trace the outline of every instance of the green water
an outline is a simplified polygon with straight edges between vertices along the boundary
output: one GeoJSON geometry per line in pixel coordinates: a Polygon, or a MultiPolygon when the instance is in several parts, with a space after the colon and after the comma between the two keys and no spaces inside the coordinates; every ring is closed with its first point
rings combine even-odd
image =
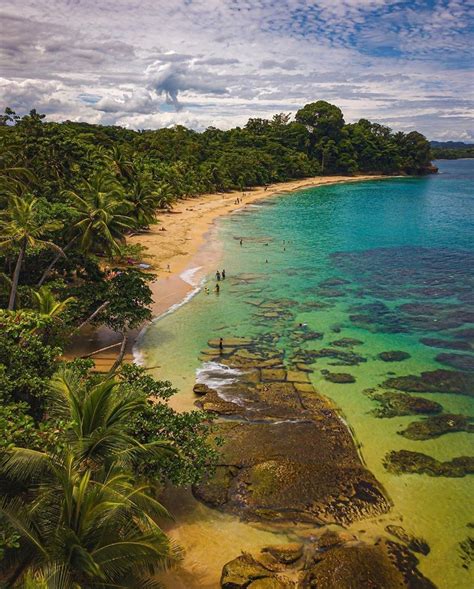
{"type": "MultiPolygon", "coordinates": [[[[296,349],[291,337],[300,322],[323,334],[323,339],[306,343],[306,349],[327,348],[334,339],[355,338],[363,343],[351,349],[366,360],[355,366],[332,366],[333,358],[320,358],[314,365],[313,381],[318,391],[334,399],[352,428],[364,461],[385,487],[394,505],[391,513],[378,520],[361,522],[354,529],[371,537],[383,532],[384,526],[392,522],[427,540],[432,550],[428,556],[420,556],[420,569],[441,588],[467,588],[474,585],[470,572],[463,567],[459,545],[471,533],[473,477],[455,478],[389,474],[382,464],[388,451],[404,449],[422,452],[443,461],[473,453],[473,435],[465,432],[451,433],[426,441],[410,441],[397,433],[419,417],[409,416],[381,419],[371,413],[379,405],[362,391],[380,386],[389,376],[414,374],[439,368],[452,369],[461,361],[463,370],[473,370],[472,352],[425,346],[419,339],[427,337],[472,342],[472,333],[462,333],[474,326],[474,197],[472,193],[474,161],[461,160],[441,163],[439,176],[416,179],[397,179],[313,188],[263,201],[221,220],[213,237],[224,250],[220,264],[228,273],[218,296],[200,291],[190,302],[153,324],[142,338],[141,349],[149,365],[159,365],[155,375],[171,379],[181,391],[177,398],[181,406],[193,407],[191,389],[197,369],[203,368],[198,356],[209,338],[234,335],[250,337],[264,333],[279,334],[278,347],[284,349],[289,360],[296,349]],[[289,312],[274,319],[264,318],[258,303],[283,299],[292,301],[289,312]],[[351,373],[357,381],[353,384],[334,384],[325,380],[321,370],[351,373]],[[401,350],[411,354],[407,361],[387,363],[376,357],[382,351],[401,350]],[[451,365],[441,364],[434,358],[440,354],[456,354],[447,358],[451,365]]],[[[426,393],[417,395],[440,402],[445,412],[474,416],[473,397],[454,394],[426,393]]],[[[205,278],[212,291],[215,281],[213,273],[205,278]]]]}

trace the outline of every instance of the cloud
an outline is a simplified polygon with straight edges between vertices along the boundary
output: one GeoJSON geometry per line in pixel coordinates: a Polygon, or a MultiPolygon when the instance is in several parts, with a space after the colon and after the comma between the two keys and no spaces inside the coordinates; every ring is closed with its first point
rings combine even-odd
{"type": "Polygon", "coordinates": [[[48,118],[96,121],[141,128],[185,124],[201,129],[209,125],[227,127],[243,123],[254,114],[271,117],[275,112],[295,111],[307,102],[324,98],[342,107],[347,122],[363,116],[405,130],[417,127],[431,138],[464,135],[470,106],[469,50],[472,45],[469,8],[467,0],[235,0],[174,0],[170,2],[113,0],[30,0],[18,10],[18,0],[2,0],[0,52],[1,70],[5,80],[0,86],[1,102],[23,113],[34,107],[48,114],[48,118]]]}

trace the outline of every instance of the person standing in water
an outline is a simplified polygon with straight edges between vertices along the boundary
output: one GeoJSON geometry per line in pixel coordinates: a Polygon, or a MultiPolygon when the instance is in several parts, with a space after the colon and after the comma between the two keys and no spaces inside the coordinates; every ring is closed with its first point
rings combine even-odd
{"type": "Polygon", "coordinates": [[[215,290],[216,294],[219,294],[220,292],[220,287],[218,283],[216,283],[215,290]]]}
{"type": "Polygon", "coordinates": [[[216,272],[216,280],[219,282],[221,279],[221,275],[218,269],[216,272]]]}
{"type": "Polygon", "coordinates": [[[222,353],[224,348],[223,343],[223,339],[221,336],[219,342],[219,347],[220,353],[222,353]]]}
{"type": "Polygon", "coordinates": [[[243,244],[243,240],[241,237],[240,242],[240,246],[244,245],[243,244]]]}
{"type": "Polygon", "coordinates": [[[222,280],[225,280],[226,276],[225,269],[223,269],[221,275],[222,276],[222,280]]]}

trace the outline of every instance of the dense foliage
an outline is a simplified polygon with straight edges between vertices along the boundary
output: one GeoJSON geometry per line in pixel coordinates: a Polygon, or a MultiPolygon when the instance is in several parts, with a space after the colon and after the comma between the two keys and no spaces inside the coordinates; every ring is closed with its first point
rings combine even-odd
{"type": "Polygon", "coordinates": [[[431,141],[431,147],[434,160],[435,159],[453,159],[474,158],[474,144],[467,144],[463,142],[459,142],[449,141],[445,142],[431,141]]]}

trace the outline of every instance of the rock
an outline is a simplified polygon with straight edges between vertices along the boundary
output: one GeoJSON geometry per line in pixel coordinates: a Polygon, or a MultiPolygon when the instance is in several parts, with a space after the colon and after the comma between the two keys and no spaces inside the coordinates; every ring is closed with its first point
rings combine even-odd
{"type": "Polygon", "coordinates": [[[261,378],[262,382],[281,381],[285,381],[287,376],[286,370],[282,369],[261,369],[261,378]]]}
{"type": "Polygon", "coordinates": [[[375,392],[368,392],[369,396],[374,400],[382,405],[371,412],[377,417],[382,418],[389,418],[397,416],[424,414],[435,414],[440,413],[443,409],[441,405],[437,402],[404,393],[392,392],[381,393],[375,392]]]}
{"type": "Polygon", "coordinates": [[[214,390],[210,389],[208,393],[200,397],[195,403],[196,406],[205,411],[212,413],[216,413],[220,415],[233,415],[241,413],[241,408],[238,404],[224,399],[214,390]]]}
{"type": "Polygon", "coordinates": [[[249,586],[250,582],[267,577],[269,577],[273,574],[258,563],[248,554],[243,554],[225,565],[222,572],[221,579],[221,589],[245,589],[249,586]]]}
{"type": "Polygon", "coordinates": [[[324,371],[324,376],[325,380],[335,383],[342,384],[351,383],[355,383],[356,381],[355,377],[348,373],[333,373],[328,371],[324,371]]]}
{"type": "Polygon", "coordinates": [[[385,362],[398,362],[402,361],[411,357],[409,353],[402,351],[385,351],[387,352],[382,352],[377,356],[385,362]]]}
{"type": "Polygon", "coordinates": [[[474,457],[465,456],[457,457],[449,461],[441,462],[432,457],[422,453],[404,450],[394,451],[387,454],[384,460],[384,465],[387,470],[396,474],[426,474],[430,476],[463,477],[474,472],[474,457]]]}
{"type": "Polygon", "coordinates": [[[416,589],[435,589],[434,585],[417,570],[418,560],[400,545],[383,540],[376,545],[361,544],[354,546],[337,546],[317,556],[316,561],[306,574],[301,587],[328,589],[399,589],[403,588],[416,589]]]}
{"type": "Polygon", "coordinates": [[[215,393],[216,391],[212,389],[205,384],[201,383],[196,383],[193,388],[193,392],[197,395],[201,396],[213,392],[215,393]]]}
{"type": "Polygon", "coordinates": [[[458,394],[462,394],[470,396],[474,396],[474,375],[469,374],[462,372],[439,369],[432,371],[422,372],[420,376],[413,375],[401,376],[388,379],[382,385],[388,388],[393,388],[409,392],[436,392],[458,394]]]}
{"type": "Polygon", "coordinates": [[[293,563],[300,559],[303,554],[303,545],[300,543],[290,543],[286,544],[267,546],[262,549],[262,553],[266,553],[271,555],[277,562],[288,565],[293,563]]]}
{"type": "Polygon", "coordinates": [[[280,577],[266,577],[252,582],[248,585],[248,589],[291,589],[295,588],[295,584],[288,579],[280,577]]]}
{"type": "Polygon", "coordinates": [[[444,364],[456,369],[464,371],[474,371],[474,355],[461,354],[449,353],[442,353],[437,355],[435,359],[442,364],[444,364]]]}
{"type": "Polygon", "coordinates": [[[427,542],[421,538],[417,538],[411,534],[408,533],[403,527],[395,525],[389,525],[385,527],[386,531],[395,537],[399,540],[405,543],[411,551],[420,553],[426,555],[430,553],[430,548],[427,542]]]}
{"type": "MultiPolygon", "coordinates": [[[[305,549],[298,547],[297,551],[298,559],[290,550],[291,559],[280,558],[280,568],[274,572],[271,568],[282,553],[280,546],[265,547],[258,555],[243,554],[224,566],[220,587],[227,589],[288,589],[292,588],[313,589],[435,589],[434,585],[417,570],[418,560],[404,545],[383,539],[372,545],[361,542],[355,544],[353,536],[346,539],[340,534],[326,531],[321,538],[327,537],[327,542],[307,545],[305,549]],[[296,583],[289,578],[298,578],[296,583]]],[[[283,557],[288,553],[284,549],[283,557]]]]}
{"type": "Polygon", "coordinates": [[[410,423],[405,430],[398,432],[401,435],[409,439],[416,440],[426,440],[439,437],[444,434],[463,431],[471,433],[474,432],[474,426],[472,423],[474,419],[463,415],[449,414],[443,414],[435,416],[429,417],[423,420],[410,423]]]}
{"type": "Polygon", "coordinates": [[[342,347],[346,348],[347,347],[352,347],[358,345],[362,345],[364,342],[360,340],[353,338],[342,338],[331,342],[329,343],[333,346],[342,347]]]}
{"type": "Polygon", "coordinates": [[[319,350],[310,350],[302,351],[302,355],[303,355],[314,361],[315,359],[322,358],[331,358],[337,360],[337,362],[331,362],[330,365],[357,365],[363,362],[367,359],[351,351],[335,349],[333,348],[324,348],[319,350]]]}
{"type": "MultiPolygon", "coordinates": [[[[221,449],[220,466],[227,468],[232,465],[237,475],[224,478],[221,472],[216,486],[221,489],[223,483],[228,485],[227,494],[219,489],[218,498],[226,497],[225,503],[219,503],[221,509],[254,521],[286,521],[315,523],[334,522],[345,525],[362,518],[377,515],[388,511],[390,507],[383,490],[371,473],[365,469],[360,462],[352,437],[335,412],[330,410],[323,404],[320,413],[320,420],[316,420],[318,414],[306,413],[304,421],[301,409],[294,412],[296,422],[281,420],[268,423],[241,423],[231,422],[219,424],[216,433],[226,441],[221,449]],[[319,424],[324,420],[324,428],[319,424]]],[[[193,488],[196,496],[207,504],[214,504],[216,493],[214,475],[193,488]]],[[[316,400],[316,410],[318,399],[313,390],[311,397],[316,400]]]]}
{"type": "Polygon", "coordinates": [[[463,568],[469,570],[471,565],[474,560],[474,537],[468,536],[466,539],[459,543],[460,558],[461,558],[463,568]]]}
{"type": "Polygon", "coordinates": [[[320,288],[321,287],[328,287],[345,285],[350,283],[351,282],[347,280],[342,278],[336,277],[332,277],[334,278],[329,278],[319,283],[320,288]]]}
{"type": "MultiPolygon", "coordinates": [[[[244,347],[252,344],[252,340],[248,338],[234,337],[227,337],[223,339],[223,343],[224,347],[231,348],[240,347],[244,347]]],[[[214,348],[219,348],[220,338],[216,338],[208,341],[209,347],[214,348]]]]}
{"type": "Polygon", "coordinates": [[[420,342],[427,346],[431,347],[461,350],[465,350],[467,351],[471,349],[471,345],[466,341],[456,341],[444,339],[432,338],[421,338],[420,342]]]}
{"type": "Polygon", "coordinates": [[[293,382],[305,383],[309,383],[310,382],[309,378],[308,373],[307,371],[295,371],[289,370],[287,374],[287,380],[293,382]]]}

